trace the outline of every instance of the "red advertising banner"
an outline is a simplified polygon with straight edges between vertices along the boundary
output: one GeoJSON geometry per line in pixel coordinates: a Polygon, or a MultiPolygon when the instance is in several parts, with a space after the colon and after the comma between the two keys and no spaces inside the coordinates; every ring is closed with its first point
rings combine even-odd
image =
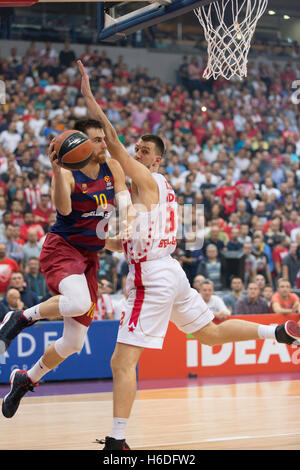
{"type": "MultiPolygon", "coordinates": [[[[241,374],[295,371],[300,371],[300,348],[279,343],[273,339],[242,341],[212,347],[201,344],[190,335],[186,335],[177,329],[171,322],[164,343],[163,350],[145,349],[139,363],[139,378],[143,379],[187,377],[190,372],[199,376],[213,376],[241,374]]],[[[300,315],[296,314],[283,315],[273,314],[255,315],[232,316],[227,321],[238,318],[262,324],[281,324],[290,319],[299,321],[300,315]]]]}

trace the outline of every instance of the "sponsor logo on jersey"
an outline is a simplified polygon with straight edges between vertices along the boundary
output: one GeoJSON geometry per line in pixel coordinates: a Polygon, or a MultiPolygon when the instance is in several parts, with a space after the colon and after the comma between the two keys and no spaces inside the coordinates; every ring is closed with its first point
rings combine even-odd
{"type": "Polygon", "coordinates": [[[160,240],[159,246],[157,247],[161,248],[165,248],[169,245],[176,245],[177,241],[176,240],[176,236],[173,236],[172,239],[164,239],[160,240]]]}
{"type": "Polygon", "coordinates": [[[91,212],[84,213],[80,216],[83,218],[92,217],[99,217],[107,219],[110,218],[110,217],[112,213],[104,210],[99,207],[98,206],[97,210],[89,211],[91,212]]]}
{"type": "Polygon", "coordinates": [[[105,184],[106,182],[106,187],[109,188],[113,187],[112,186],[112,183],[110,177],[111,176],[106,175],[104,178],[105,184]]]}

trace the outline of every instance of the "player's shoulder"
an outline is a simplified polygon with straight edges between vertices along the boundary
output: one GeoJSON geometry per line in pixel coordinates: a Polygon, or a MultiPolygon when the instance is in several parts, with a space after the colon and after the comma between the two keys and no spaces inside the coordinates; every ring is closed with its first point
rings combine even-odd
{"type": "Polygon", "coordinates": [[[106,164],[107,164],[110,170],[113,174],[124,174],[123,170],[119,162],[116,160],[112,158],[107,158],[106,160],[106,164]]]}
{"type": "Polygon", "coordinates": [[[163,174],[156,172],[152,172],[151,175],[153,180],[158,184],[162,184],[167,187],[165,188],[172,189],[171,185],[167,180],[163,174]]]}

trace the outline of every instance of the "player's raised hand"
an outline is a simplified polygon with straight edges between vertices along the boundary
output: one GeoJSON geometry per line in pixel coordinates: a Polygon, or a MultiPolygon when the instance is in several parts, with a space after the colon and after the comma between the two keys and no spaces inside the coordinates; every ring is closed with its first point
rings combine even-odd
{"type": "Polygon", "coordinates": [[[81,76],[81,92],[84,97],[86,97],[93,96],[91,91],[89,78],[85,68],[81,60],[78,60],[77,62],[78,68],[80,72],[81,76]]]}

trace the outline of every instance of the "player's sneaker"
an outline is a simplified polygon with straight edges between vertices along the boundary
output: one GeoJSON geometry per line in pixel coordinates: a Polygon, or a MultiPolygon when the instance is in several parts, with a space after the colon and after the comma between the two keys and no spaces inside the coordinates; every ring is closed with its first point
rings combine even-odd
{"type": "Polygon", "coordinates": [[[300,346],[300,327],[299,325],[296,321],[290,320],[283,324],[276,327],[275,333],[276,339],[279,343],[283,343],[291,345],[292,344],[299,346],[300,346]]]}
{"type": "Polygon", "coordinates": [[[9,418],[13,417],[19,407],[20,401],[23,397],[28,391],[33,391],[38,384],[34,384],[28,376],[27,371],[21,370],[16,369],[11,372],[10,379],[11,389],[9,393],[4,397],[2,404],[2,412],[5,418],[9,418]]]}
{"type": "Polygon", "coordinates": [[[129,446],[128,445],[125,440],[126,439],[122,439],[118,440],[108,436],[106,436],[105,440],[100,440],[96,439],[96,442],[100,444],[105,444],[104,448],[101,450],[130,450],[129,446]]]}
{"type": "Polygon", "coordinates": [[[22,310],[18,311],[11,311],[6,314],[0,326],[0,354],[3,354],[8,348],[12,340],[25,328],[33,324],[35,322],[30,321],[23,315],[23,311],[22,310]]]}

